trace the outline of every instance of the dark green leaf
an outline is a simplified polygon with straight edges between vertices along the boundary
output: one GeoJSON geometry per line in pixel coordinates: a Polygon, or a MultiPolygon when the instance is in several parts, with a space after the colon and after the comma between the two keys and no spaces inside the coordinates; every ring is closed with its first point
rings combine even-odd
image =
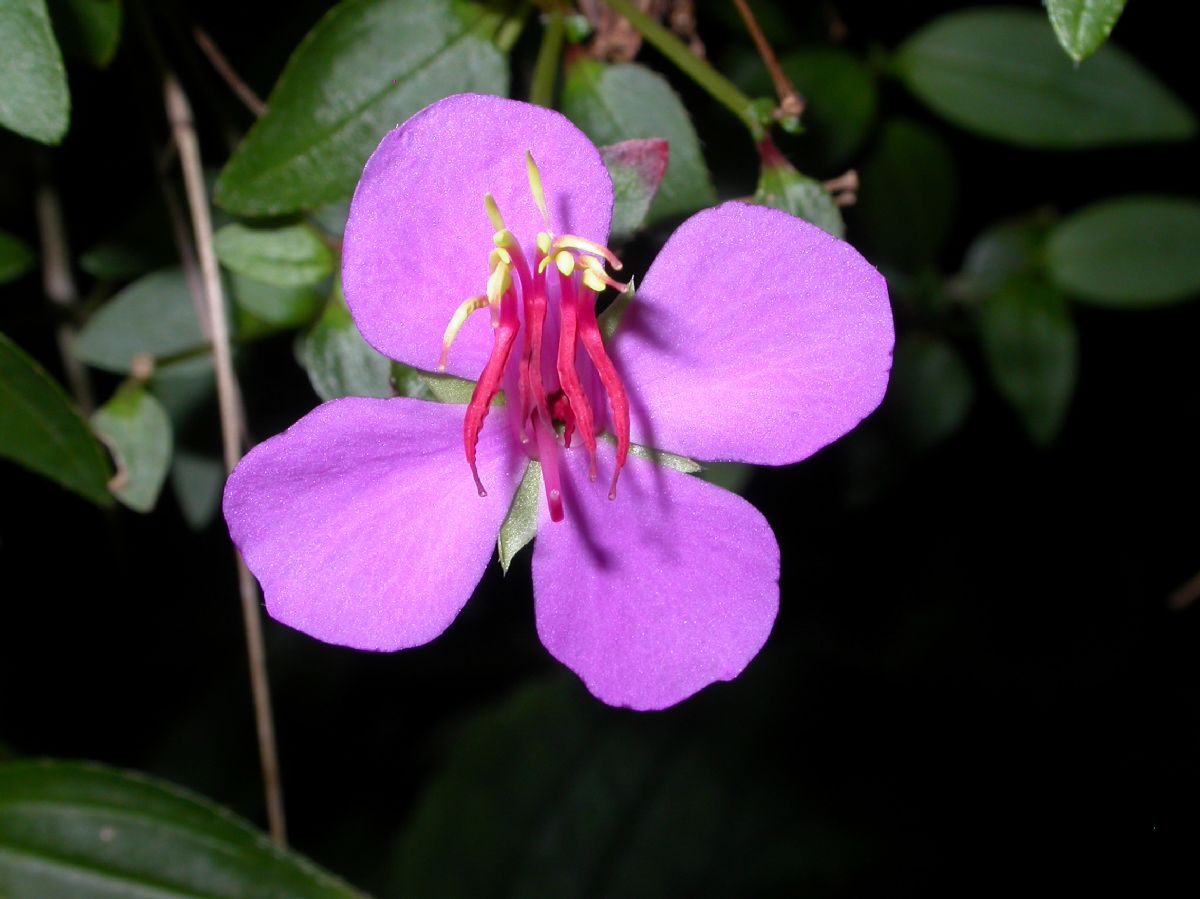
{"type": "Polygon", "coordinates": [[[235,307],[238,311],[237,330],[243,340],[249,340],[258,334],[299,327],[308,324],[321,312],[324,297],[314,286],[300,286],[286,287],[267,284],[249,277],[235,274],[231,278],[231,292],[235,307]]]}
{"type": "Polygon", "coordinates": [[[32,250],[20,239],[4,231],[0,231],[0,284],[14,280],[24,274],[32,268],[36,260],[32,250]]]}
{"type": "Polygon", "coordinates": [[[154,507],[167,474],[172,452],[172,435],[170,422],[165,411],[155,398],[140,385],[132,384],[123,387],[92,416],[92,425],[108,446],[117,463],[117,473],[108,486],[121,503],[138,512],[150,512],[154,507]]]}
{"type": "Polygon", "coordinates": [[[1050,285],[1029,278],[1017,277],[1010,280],[981,305],[980,328],[984,351],[992,379],[1001,394],[1017,412],[1032,440],[1039,445],[1051,444],[1061,429],[1074,388],[1077,374],[1078,339],[1065,298],[1050,285]]]}
{"type": "Polygon", "coordinates": [[[44,0],[5,0],[0,5],[0,125],[32,139],[49,144],[59,144],[69,125],[70,101],[65,71],[59,49],[53,34],[44,0]]]}
{"type": "Polygon", "coordinates": [[[481,23],[495,21],[474,5],[448,0],[345,0],[322,19],[294,53],[269,98],[267,113],[256,123],[217,181],[217,201],[226,209],[244,215],[271,215],[315,207],[348,199],[365,162],[387,130],[438,99],[462,91],[507,94],[508,84],[506,58],[480,31],[481,23]]]}
{"type": "Polygon", "coordinates": [[[5,336],[0,333],[0,457],[10,459],[61,484],[97,504],[108,505],[112,502],[107,489],[110,467],[104,450],[58,384],[31,358],[5,336]]]}
{"type": "Polygon", "coordinates": [[[216,899],[263,899],[286,896],[290,899],[345,899],[359,895],[348,886],[301,857],[277,848],[263,835],[225,809],[162,782],[140,775],[81,762],[9,762],[0,766],[0,895],[21,899],[68,896],[72,899],[115,899],[119,897],[212,897],[216,899]]]}
{"type": "Polygon", "coordinates": [[[610,237],[613,242],[622,241],[632,236],[644,223],[652,202],[658,191],[666,171],[669,159],[669,145],[665,140],[642,139],[625,141],[598,148],[613,182],[614,205],[610,237]]]}
{"type": "Polygon", "coordinates": [[[1133,196],[1098,202],[1064,219],[1050,234],[1047,251],[1050,274],[1057,284],[1077,298],[1101,305],[1131,308],[1160,305],[1189,299],[1200,293],[1200,203],[1190,199],[1161,196],[1133,196]]]}
{"type": "Polygon", "coordinates": [[[590,59],[581,59],[570,68],[562,93],[561,108],[598,146],[638,138],[662,138],[669,142],[669,164],[657,195],[651,205],[646,224],[651,224],[665,218],[683,215],[714,204],[717,199],[700,147],[699,141],[686,110],[678,97],[662,77],[638,64],[609,65],[590,59]]]}
{"type": "Polygon", "coordinates": [[[1076,67],[1064,57],[1042,15],[1032,10],[1000,9],[974,9],[948,14],[920,30],[900,47],[895,64],[910,89],[934,110],[960,126],[987,136],[1031,147],[1068,149],[1130,143],[1189,139],[1196,131],[1193,113],[1135,61],[1111,44],[1103,47],[1084,65],[1076,67]]]}
{"type": "Polygon", "coordinates": [[[963,293],[976,298],[990,295],[1012,276],[1018,274],[1031,274],[1040,265],[1043,245],[1046,237],[1046,228],[1043,222],[1021,220],[1000,223],[985,230],[968,246],[959,280],[963,293]]]}
{"type": "Polygon", "coordinates": [[[185,521],[194,530],[202,530],[212,521],[219,508],[226,476],[223,460],[219,455],[198,453],[179,449],[174,456],[170,472],[172,487],[185,521]]]}
{"type": "Polygon", "coordinates": [[[852,209],[852,227],[857,223],[856,238],[873,261],[884,260],[905,271],[914,271],[934,260],[948,235],[953,217],[956,193],[954,160],[946,146],[933,132],[910,120],[894,119],[884,123],[874,148],[861,169],[858,202],[852,209]]]}
{"type": "Polygon", "coordinates": [[[161,201],[150,199],[135,207],[131,214],[119,224],[116,230],[81,254],[79,262],[81,268],[98,279],[113,281],[127,281],[157,269],[169,266],[178,260],[178,250],[172,236],[172,230],[161,201]]]}
{"type": "Polygon", "coordinates": [[[497,546],[499,559],[503,572],[507,573],[513,558],[535,538],[538,525],[539,505],[542,483],[540,464],[536,461],[530,461],[498,535],[497,546]]]}
{"type": "Polygon", "coordinates": [[[158,359],[203,349],[207,342],[201,330],[187,281],[180,268],[159,270],[138,280],[115,296],[92,317],[81,331],[78,346],[79,355],[87,363],[112,372],[125,373],[130,370],[133,359],[140,355],[158,359]]]}
{"type": "Polygon", "coordinates": [[[1126,0],[1045,0],[1049,17],[1060,45],[1077,63],[1095,52],[1108,37],[1124,7],[1126,0]]]}
{"type": "Polygon", "coordinates": [[[363,339],[354,323],[339,285],[334,291],[324,312],[309,332],[301,336],[297,343],[297,358],[307,372],[315,392],[324,400],[347,396],[391,397],[391,362],[368,345],[363,339]]]}
{"type": "Polygon", "coordinates": [[[845,227],[840,210],[829,192],[822,183],[802,174],[783,159],[773,164],[763,164],[754,198],[755,203],[780,209],[807,221],[838,237],[844,236],[845,227]]]}
{"type": "Polygon", "coordinates": [[[49,7],[55,30],[67,55],[84,59],[99,68],[107,67],[116,52],[121,37],[122,19],[122,0],[49,0],[49,7]]]}
{"type": "Polygon", "coordinates": [[[298,224],[275,228],[252,228],[235,222],[222,228],[214,236],[214,247],[221,262],[232,271],[262,283],[286,288],[312,285],[333,273],[335,262],[334,252],[308,225],[298,224]]]}
{"type": "Polygon", "coordinates": [[[806,101],[802,120],[805,126],[805,143],[812,141],[819,145],[820,157],[824,164],[832,168],[844,165],[862,146],[874,122],[878,105],[878,90],[872,72],[856,57],[843,49],[817,48],[793,52],[780,59],[781,66],[806,101]]]}
{"type": "Polygon", "coordinates": [[[893,368],[884,410],[911,449],[921,451],[931,447],[951,436],[963,424],[973,402],[974,390],[970,373],[960,354],[952,345],[937,337],[917,333],[900,337],[897,342],[893,368]]]}

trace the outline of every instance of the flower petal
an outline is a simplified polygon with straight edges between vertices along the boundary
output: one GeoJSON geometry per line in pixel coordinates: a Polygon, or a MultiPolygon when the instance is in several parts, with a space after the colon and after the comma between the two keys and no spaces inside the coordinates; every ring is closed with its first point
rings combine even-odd
{"type": "MultiPolygon", "coordinates": [[[[525,155],[530,150],[541,172],[552,230],[605,242],[614,202],[611,181],[599,154],[585,135],[560,113],[537,106],[490,96],[463,94],[437,102],[386,135],[366,165],[352,202],[344,239],[343,288],[356,322],[366,340],[382,354],[427,371],[436,368],[446,327],[458,306],[467,298],[485,293],[493,232],[484,204],[485,193],[493,194],[508,228],[521,240],[531,260],[537,232],[546,229],[530,192],[525,155]]],[[[483,367],[493,342],[487,315],[479,312],[462,328],[450,352],[446,371],[474,379],[483,367]]]]}
{"type": "Polygon", "coordinates": [[[849,431],[880,403],[887,385],[894,335],[886,285],[881,275],[848,244],[803,221],[775,209],[728,202],[691,217],[672,235],[640,284],[614,340],[614,357],[630,393],[633,441],[697,458],[778,465],[799,461],[849,431]]]}
{"type": "Polygon", "coordinates": [[[483,430],[479,445],[479,471],[490,493],[479,498],[462,450],[462,407],[407,399],[345,398],[321,405],[286,431],[252,449],[231,474],[224,493],[224,510],[231,536],[263,588],[267,609],[275,619],[327,642],[369,650],[394,650],[423,644],[442,633],[466,603],[492,555],[496,538],[524,468],[502,419],[483,430]]]}
{"type": "MultiPolygon", "coordinates": [[[[604,484],[587,480],[587,455],[579,448],[564,452],[563,486],[567,520],[554,525],[543,510],[532,562],[537,630],[550,653],[581,676],[593,694],[608,704],[646,710],[670,707],[714,681],[735,678],[764,645],[778,609],[779,549],[764,516],[741,498],[701,480],[631,456],[623,472],[617,499],[610,501],[604,484]]],[[[598,448],[603,464],[612,465],[613,447],[605,441],[598,448]]]]}

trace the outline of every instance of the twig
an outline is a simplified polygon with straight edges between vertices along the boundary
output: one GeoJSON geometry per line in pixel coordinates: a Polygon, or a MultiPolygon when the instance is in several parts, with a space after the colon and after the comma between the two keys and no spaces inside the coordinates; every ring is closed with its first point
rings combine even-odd
{"type": "Polygon", "coordinates": [[[196,25],[193,29],[194,40],[215,70],[246,107],[257,117],[261,117],[266,111],[267,107],[263,100],[240,78],[227,59],[204,29],[196,25]]]}
{"type": "Polygon", "coordinates": [[[77,336],[76,325],[69,319],[79,300],[78,290],[72,273],[69,248],[59,195],[53,184],[47,179],[40,184],[35,199],[37,220],[41,247],[43,284],[45,295],[65,312],[56,330],[56,338],[68,386],[73,397],[85,417],[90,416],[95,407],[90,381],[85,367],[75,351],[77,336]]]}
{"type": "Polygon", "coordinates": [[[804,101],[782,69],[774,52],[762,31],[746,0],[732,0],[741,15],[773,82],[780,104],[775,114],[777,118],[798,118],[804,110],[804,101]]]}
{"type": "Polygon", "coordinates": [[[555,9],[547,15],[542,39],[535,62],[529,97],[531,103],[552,108],[554,99],[555,87],[561,59],[565,33],[565,26],[562,11],[555,9]]]}
{"type": "MultiPolygon", "coordinates": [[[[180,159],[213,337],[213,348],[224,455],[227,470],[231,471],[240,458],[242,448],[238,423],[240,402],[234,373],[220,276],[213,244],[211,223],[198,143],[189,102],[175,76],[168,72],[164,86],[166,110],[180,159]]],[[[247,644],[254,709],[269,828],[272,840],[282,848],[286,843],[283,803],[257,590],[253,577],[238,553],[237,558],[238,580],[247,644]]]]}

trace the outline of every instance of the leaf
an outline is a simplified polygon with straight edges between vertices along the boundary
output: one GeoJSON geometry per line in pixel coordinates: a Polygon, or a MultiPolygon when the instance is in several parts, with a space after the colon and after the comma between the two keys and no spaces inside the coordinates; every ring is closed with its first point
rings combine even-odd
{"type": "Polygon", "coordinates": [[[53,34],[44,0],[4,0],[0,7],[0,125],[45,144],[59,144],[69,125],[70,103],[66,75],[59,49],[53,34]]]}
{"type": "Polygon", "coordinates": [[[498,533],[497,545],[499,560],[503,571],[506,575],[513,559],[537,534],[539,506],[542,482],[540,464],[534,460],[530,460],[521,482],[513,498],[512,503],[498,533]]]}
{"type": "Polygon", "coordinates": [[[912,450],[921,451],[928,449],[953,435],[964,423],[974,400],[974,388],[968,367],[954,346],[940,338],[917,332],[900,337],[897,342],[892,373],[883,410],[912,450]]]}
{"type": "Polygon", "coordinates": [[[872,71],[854,55],[844,50],[829,48],[815,48],[792,52],[780,59],[780,66],[806,101],[802,118],[805,128],[804,144],[816,143],[823,164],[834,170],[850,160],[863,145],[875,120],[878,106],[878,89],[872,71]]]}
{"type": "Polygon", "coordinates": [[[1031,10],[999,9],[972,9],[944,15],[909,38],[898,51],[895,67],[912,92],[937,112],[967,130],[1020,145],[1051,149],[1075,149],[1142,142],[1184,140],[1196,133],[1196,122],[1190,110],[1128,55],[1112,45],[1103,46],[1086,65],[1077,67],[1064,57],[1040,14],[1031,10]]]}
{"type": "Polygon", "coordinates": [[[85,763],[42,761],[0,763],[0,894],[15,899],[55,896],[89,899],[141,896],[202,896],[217,899],[264,899],[286,895],[290,899],[348,899],[359,894],[299,855],[276,848],[264,835],[226,810],[192,794],[146,776],[85,763]]]}
{"type": "Polygon", "coordinates": [[[1130,196],[1098,202],[1068,217],[1051,230],[1046,251],[1051,278],[1066,291],[1081,300],[1100,305],[1124,308],[1143,308],[1187,300],[1200,292],[1200,203],[1192,199],[1164,196],[1130,196]]]}
{"type": "Polygon", "coordinates": [[[670,145],[663,139],[635,139],[600,147],[599,151],[612,180],[614,192],[614,205],[610,237],[613,243],[627,239],[642,227],[668,167],[670,145]]]}
{"type": "Polygon", "coordinates": [[[231,271],[263,283],[286,288],[312,285],[334,273],[335,254],[312,228],[301,223],[277,228],[253,228],[235,222],[222,228],[214,236],[214,247],[221,262],[231,271]]]}
{"type": "Polygon", "coordinates": [[[609,65],[590,59],[580,59],[569,69],[562,94],[561,109],[598,146],[632,139],[660,137],[669,143],[669,163],[657,195],[651,204],[646,224],[651,225],[663,219],[681,216],[716,203],[717,197],[690,118],[680,99],[661,76],[638,64],[609,65]]]}
{"type": "Polygon", "coordinates": [[[220,456],[180,450],[175,453],[170,470],[171,484],[185,521],[194,531],[202,530],[213,520],[220,506],[226,475],[224,464],[220,456]]]}
{"type": "Polygon", "coordinates": [[[344,0],[314,27],[292,56],[270,96],[266,114],[258,120],[219,177],[216,187],[217,203],[234,213],[256,216],[286,213],[348,199],[367,159],[386,132],[432,102],[457,92],[508,93],[507,58],[479,32],[481,24],[495,21],[475,5],[447,0],[344,0]]]}
{"type": "Polygon", "coordinates": [[[117,463],[117,473],[109,484],[109,488],[121,503],[136,511],[149,512],[154,508],[167,474],[172,452],[172,435],[170,422],[162,405],[140,385],[128,383],[91,417],[93,426],[109,447],[117,463]]]}
{"type": "Polygon", "coordinates": [[[391,361],[377,352],[366,343],[354,323],[339,285],[334,290],[323,314],[308,332],[299,338],[296,351],[298,360],[307,373],[316,393],[324,400],[347,396],[391,397],[391,361]]]}
{"type": "Polygon", "coordinates": [[[0,457],[10,459],[54,481],[99,505],[110,506],[112,501],[107,489],[110,467],[104,450],[62,389],[37,363],[4,335],[0,333],[0,457]]]}
{"type": "Polygon", "coordinates": [[[1077,377],[1078,340],[1065,298],[1053,286],[1028,278],[1013,278],[982,305],[979,325],[985,356],[992,379],[1001,394],[1017,412],[1034,443],[1044,446],[1053,442],[1062,427],[1077,377]]]}
{"type": "Polygon", "coordinates": [[[115,54],[121,37],[122,19],[122,0],[49,0],[49,8],[55,31],[66,54],[84,59],[97,68],[106,68],[115,54]]]}
{"type": "Polygon", "coordinates": [[[1040,264],[1047,230],[1043,221],[1018,220],[999,223],[988,228],[972,241],[965,254],[963,268],[958,280],[962,291],[969,296],[980,298],[991,294],[1013,275],[1033,273],[1040,264]]]}
{"type": "Polygon", "coordinates": [[[120,373],[129,373],[133,358],[143,355],[158,359],[195,351],[202,351],[207,341],[200,327],[190,291],[182,269],[168,268],[147,275],[127,287],[110,300],[89,320],[80,333],[78,347],[80,358],[89,364],[105,370],[120,373]]]}
{"type": "Polygon", "coordinates": [[[832,196],[822,183],[800,173],[780,156],[778,161],[772,163],[764,161],[753,202],[762,205],[777,208],[803,219],[838,237],[844,236],[845,227],[841,213],[832,196]]]}
{"type": "Polygon", "coordinates": [[[892,119],[883,123],[876,145],[862,166],[857,204],[852,209],[852,223],[869,258],[887,261],[905,271],[915,271],[934,260],[945,242],[953,219],[956,191],[954,158],[938,136],[917,123],[904,119],[892,119]]]}
{"type": "Polygon", "coordinates": [[[1076,63],[1093,54],[1109,36],[1125,5],[1125,0],[1045,0],[1050,21],[1060,44],[1076,63]]]}
{"type": "Polygon", "coordinates": [[[33,266],[36,260],[33,252],[24,241],[4,231],[0,231],[0,284],[15,280],[30,270],[33,266]]]}
{"type": "Polygon", "coordinates": [[[231,293],[235,307],[238,311],[237,330],[243,340],[251,339],[259,334],[300,327],[312,321],[321,311],[324,299],[314,286],[283,287],[265,283],[242,275],[234,274],[230,280],[231,293]]]}

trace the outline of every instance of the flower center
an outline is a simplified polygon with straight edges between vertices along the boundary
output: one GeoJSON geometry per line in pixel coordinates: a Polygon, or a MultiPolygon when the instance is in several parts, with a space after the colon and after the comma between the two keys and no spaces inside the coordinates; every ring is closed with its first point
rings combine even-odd
{"type": "Polygon", "coordinates": [[[605,263],[620,271],[622,264],[607,247],[575,235],[554,235],[550,230],[542,179],[531,153],[525,152],[531,193],[547,229],[537,234],[531,265],[518,239],[508,230],[492,195],[485,195],[484,204],[495,232],[488,257],[489,273],[485,294],[467,299],[457,308],[445,332],[439,370],[443,370],[454,337],[472,312],[488,307],[491,313],[495,344],[469,401],[464,421],[465,454],[481,497],[487,495],[475,465],[478,435],[493,399],[503,386],[511,426],[520,446],[541,465],[551,519],[556,522],[564,518],[559,460],[559,445],[569,448],[576,433],[589,455],[589,478],[596,480],[596,435],[605,431],[606,419],[618,441],[608,498],[615,499],[617,481],[628,454],[630,434],[628,398],[621,380],[604,346],[595,311],[597,295],[608,286],[626,289],[606,273],[605,263]]]}

